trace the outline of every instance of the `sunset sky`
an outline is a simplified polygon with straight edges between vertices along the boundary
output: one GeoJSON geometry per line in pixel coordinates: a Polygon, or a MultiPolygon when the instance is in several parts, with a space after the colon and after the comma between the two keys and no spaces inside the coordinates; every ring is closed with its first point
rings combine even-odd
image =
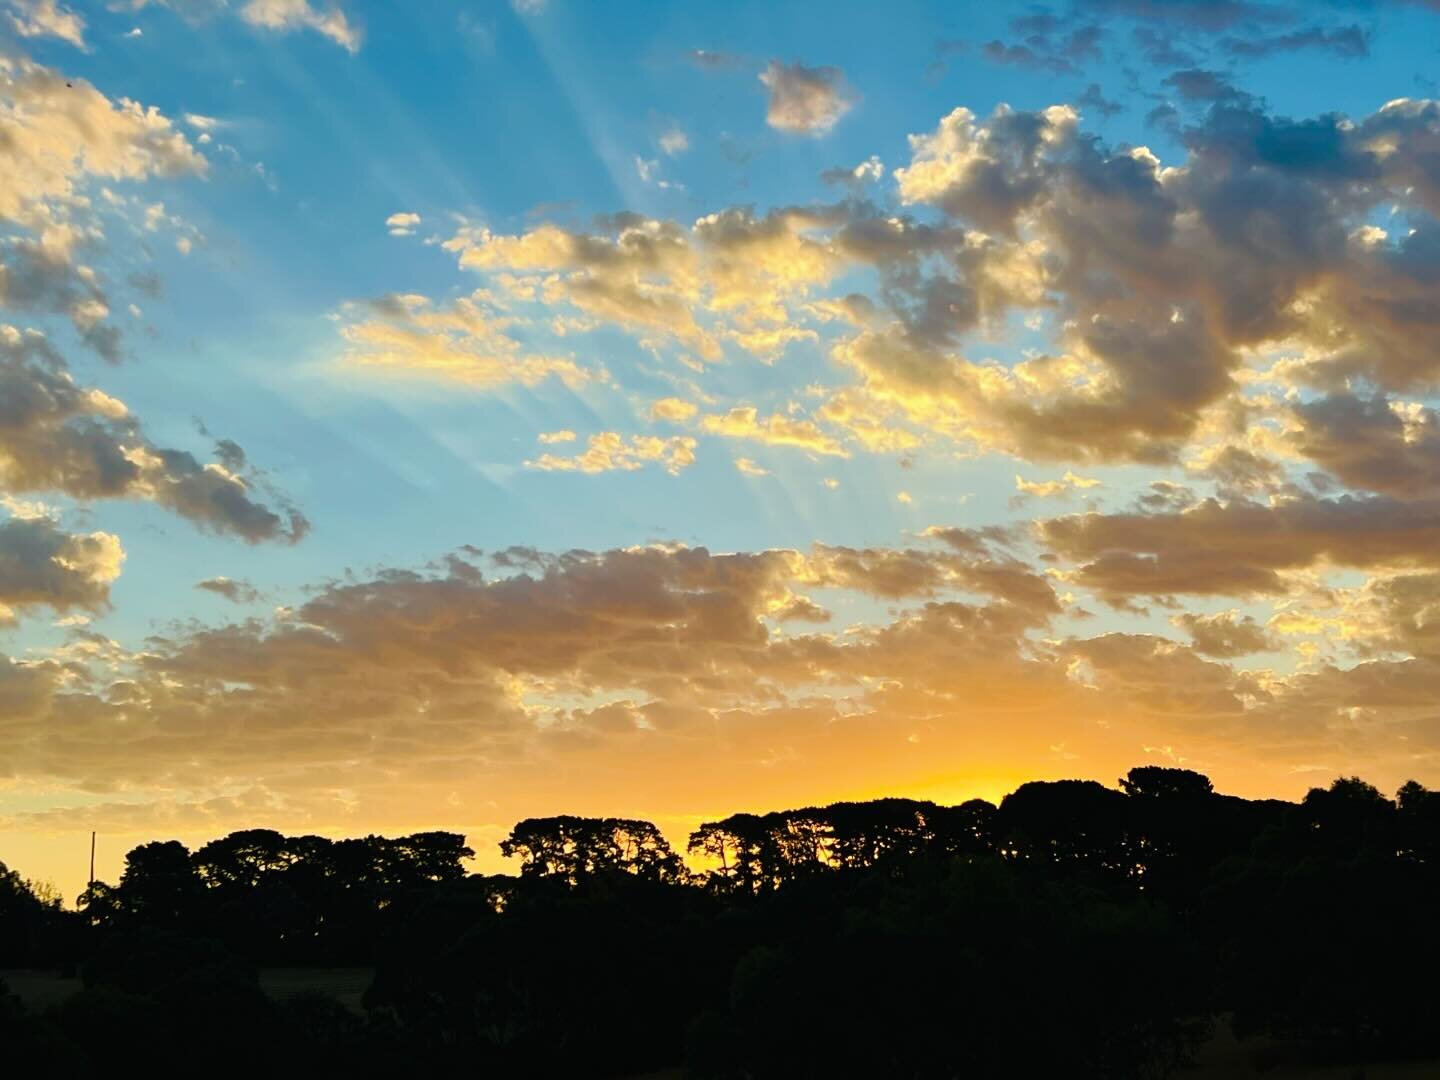
{"type": "Polygon", "coordinates": [[[75,897],[84,882],[90,830],[99,831],[99,871],[113,880],[128,847],[156,836],[199,842],[242,826],[337,835],[456,828],[499,870],[495,843],[519,817],[562,812],[649,817],[676,839],[710,816],[888,794],[997,798],[1027,778],[1114,778],[1143,762],[1195,767],[1235,794],[1294,797],[1341,774],[1440,785],[1440,108],[1440,3],[1093,0],[1039,4],[296,0],[0,0],[0,860],[75,897]]]}

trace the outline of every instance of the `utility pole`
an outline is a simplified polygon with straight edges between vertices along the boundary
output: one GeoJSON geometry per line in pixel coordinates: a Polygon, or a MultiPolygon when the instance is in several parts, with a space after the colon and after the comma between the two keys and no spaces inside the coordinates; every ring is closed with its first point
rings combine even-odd
{"type": "Polygon", "coordinates": [[[90,851],[90,862],[88,886],[93,887],[95,876],[95,855],[96,833],[92,831],[90,851]]]}

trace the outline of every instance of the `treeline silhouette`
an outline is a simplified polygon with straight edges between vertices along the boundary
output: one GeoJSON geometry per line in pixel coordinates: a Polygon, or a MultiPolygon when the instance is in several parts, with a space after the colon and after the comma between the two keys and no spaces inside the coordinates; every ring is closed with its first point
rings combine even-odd
{"type": "Polygon", "coordinates": [[[237,832],[192,851],[172,840],[131,850],[118,885],[95,883],[68,912],[0,866],[0,967],[75,966],[83,989],[42,1010],[0,991],[0,1040],[9,1061],[43,1060],[49,1075],[98,1075],[122,1047],[142,1046],[151,1071],[312,1069],[374,1075],[440,1070],[495,1076],[630,1075],[681,1065],[693,1077],[1163,1077],[1175,1073],[1225,1015],[1239,1034],[1286,1040],[1321,1061],[1440,1054],[1440,794],[1409,782],[1393,801],[1359,779],[1341,779],[1295,803],[1225,797],[1197,772],[1151,766],[1131,770],[1117,790],[1089,781],[1028,782],[1001,801],[948,805],[894,798],[731,817],[703,824],[688,837],[693,870],[649,821],[565,816],[522,820],[501,845],[518,876],[466,874],[466,838],[447,831],[335,841],[258,829],[237,832]],[[376,972],[360,1013],[315,992],[273,1001],[260,990],[259,967],[364,966],[376,972]]]}

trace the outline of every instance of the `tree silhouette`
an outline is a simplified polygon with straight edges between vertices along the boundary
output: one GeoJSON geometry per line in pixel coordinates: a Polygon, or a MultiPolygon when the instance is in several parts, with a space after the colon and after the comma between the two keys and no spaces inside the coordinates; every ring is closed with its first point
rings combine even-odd
{"type": "Polygon", "coordinates": [[[499,846],[503,856],[521,858],[521,876],[556,879],[575,886],[595,877],[622,873],[661,882],[684,880],[686,873],[682,863],[658,829],[649,822],[631,819],[562,816],[522,820],[499,846]]]}
{"type": "Polygon", "coordinates": [[[150,1060],[171,1072],[226,1045],[226,1065],[253,1072],[279,1061],[330,1071],[629,1076],[680,1064],[693,1076],[746,1078],[836,1075],[1158,1077],[1172,1076],[1220,1014],[1315,1063],[1440,1054],[1440,987],[1425,975],[1440,964],[1440,796],[1411,781],[1391,800],[1359,778],[1341,778],[1295,803],[1227,797],[1195,771],[1149,764],[1130,770],[1115,789],[1078,780],[1024,783],[996,806],[977,799],[953,807],[900,797],[734,815],[703,823],[688,836],[693,874],[650,821],[561,815],[520,821],[500,846],[518,875],[465,875],[466,838],[450,831],[334,840],[247,828],[189,851],[173,840],[132,849],[119,882],[87,889],[81,914],[65,912],[0,867],[0,963],[81,962],[86,989],[41,1014],[0,993],[0,1038],[64,1075],[94,1075],[119,1035],[156,1046],[150,1060]],[[374,965],[363,1016],[321,997],[276,1003],[261,991],[256,965],[374,965]],[[234,1029],[248,1034],[232,1055],[225,1040],[234,1029]]]}

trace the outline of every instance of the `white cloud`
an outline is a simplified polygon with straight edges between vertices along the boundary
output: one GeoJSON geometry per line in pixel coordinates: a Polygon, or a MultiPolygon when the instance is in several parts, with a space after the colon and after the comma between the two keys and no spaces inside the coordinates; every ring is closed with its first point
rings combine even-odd
{"type": "Polygon", "coordinates": [[[661,149],[667,156],[675,157],[689,149],[690,142],[687,135],[678,125],[672,123],[660,136],[658,141],[661,149]]]}
{"type": "Polygon", "coordinates": [[[84,32],[86,23],[83,17],[68,9],[60,7],[56,0],[7,0],[11,10],[10,21],[17,34],[25,38],[42,37],[55,37],[81,49],[85,48],[84,32]]]}
{"type": "Polygon", "coordinates": [[[391,236],[402,237],[414,235],[415,230],[421,223],[422,219],[418,213],[410,212],[398,212],[389,216],[385,222],[391,236]]]}
{"type": "Polygon", "coordinates": [[[314,30],[352,53],[358,52],[364,35],[359,27],[352,23],[340,7],[332,6],[319,11],[306,0],[250,0],[240,10],[240,17],[249,24],[271,30],[284,32],[300,29],[314,30]]]}

